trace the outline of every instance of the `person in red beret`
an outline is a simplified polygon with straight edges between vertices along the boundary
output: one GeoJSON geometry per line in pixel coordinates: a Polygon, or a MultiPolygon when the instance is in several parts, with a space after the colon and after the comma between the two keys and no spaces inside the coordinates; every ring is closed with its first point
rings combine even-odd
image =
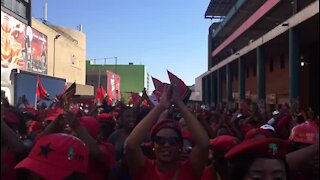
{"type": "Polygon", "coordinates": [[[229,167],[227,162],[224,157],[224,156],[229,150],[241,142],[240,141],[239,139],[233,136],[227,135],[222,135],[210,140],[210,147],[209,164],[204,171],[203,175],[201,179],[202,180],[223,180],[227,179],[228,175],[228,171],[229,167]]]}
{"type": "Polygon", "coordinates": [[[275,131],[273,127],[270,125],[266,124],[264,125],[259,128],[252,129],[246,133],[245,140],[256,138],[270,138],[275,136],[275,131]]]}
{"type": "Polygon", "coordinates": [[[130,174],[133,179],[138,179],[142,180],[147,179],[161,180],[178,179],[176,180],[200,179],[207,162],[209,145],[209,139],[207,134],[200,123],[188,109],[186,105],[183,103],[182,98],[175,85],[172,85],[165,88],[160,101],[151,111],[134,129],[128,137],[125,143],[125,156],[129,169],[130,174]],[[183,162],[179,161],[179,153],[183,144],[181,132],[181,129],[177,121],[173,120],[163,120],[158,123],[156,123],[161,113],[173,105],[174,104],[180,111],[188,126],[193,138],[195,144],[187,160],[183,162]],[[145,157],[140,147],[140,145],[152,126],[151,137],[156,157],[156,160],[151,160],[145,157]]]}
{"type": "MultiPolygon", "coordinates": [[[[311,124],[308,122],[297,125],[291,131],[291,133],[289,139],[291,147],[291,152],[297,151],[315,144],[319,144],[319,129],[315,127],[311,124]]],[[[318,154],[314,156],[309,160],[306,160],[309,158],[304,158],[306,159],[305,163],[301,163],[301,165],[298,169],[298,170],[294,172],[294,176],[296,180],[309,179],[315,179],[319,178],[319,156],[318,154]]]]}
{"type": "Polygon", "coordinates": [[[288,166],[286,162],[286,155],[288,151],[288,142],[277,138],[259,138],[257,139],[251,139],[243,142],[237,145],[225,154],[225,158],[229,161],[231,166],[230,171],[230,175],[229,179],[236,180],[234,179],[241,180],[264,179],[270,179],[285,180],[290,178],[290,171],[288,166]]]}

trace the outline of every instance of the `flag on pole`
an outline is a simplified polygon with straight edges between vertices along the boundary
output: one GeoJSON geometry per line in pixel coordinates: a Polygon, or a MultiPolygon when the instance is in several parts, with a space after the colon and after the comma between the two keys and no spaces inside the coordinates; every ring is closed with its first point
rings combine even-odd
{"type": "Polygon", "coordinates": [[[72,98],[75,94],[76,90],[76,83],[74,82],[69,88],[65,90],[63,94],[66,95],[67,99],[68,99],[72,98]]]}
{"type": "Polygon", "coordinates": [[[37,76],[36,91],[36,98],[47,100],[50,100],[49,95],[45,89],[44,88],[40,80],[40,78],[41,77],[37,76]]]}
{"type": "Polygon", "coordinates": [[[101,91],[101,88],[96,88],[96,92],[95,99],[97,99],[102,100],[103,99],[101,91]]]}
{"type": "Polygon", "coordinates": [[[100,90],[102,98],[104,98],[107,93],[106,92],[103,86],[101,84],[100,90]]]}
{"type": "Polygon", "coordinates": [[[136,105],[139,101],[140,95],[139,94],[135,92],[131,92],[132,101],[133,105],[136,105]]]}
{"type": "Polygon", "coordinates": [[[163,83],[159,80],[153,77],[152,78],[152,79],[155,89],[159,89],[162,85],[163,83]]]}
{"type": "Polygon", "coordinates": [[[175,75],[169,71],[167,69],[168,74],[171,84],[172,85],[178,88],[181,96],[182,97],[184,102],[186,103],[189,99],[191,94],[191,91],[187,85],[179,78],[175,75]]]}

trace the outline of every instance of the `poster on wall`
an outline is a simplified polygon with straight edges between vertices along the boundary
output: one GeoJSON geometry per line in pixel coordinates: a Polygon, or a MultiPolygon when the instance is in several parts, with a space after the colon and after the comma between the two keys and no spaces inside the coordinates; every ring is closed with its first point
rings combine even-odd
{"type": "Polygon", "coordinates": [[[118,100],[119,99],[121,98],[120,87],[120,76],[110,71],[107,71],[107,93],[109,97],[109,98],[118,100]]]}
{"type": "Polygon", "coordinates": [[[19,21],[5,12],[1,11],[1,84],[11,84],[10,78],[11,70],[14,69],[18,69],[41,74],[47,74],[47,37],[43,34],[19,21]]]}

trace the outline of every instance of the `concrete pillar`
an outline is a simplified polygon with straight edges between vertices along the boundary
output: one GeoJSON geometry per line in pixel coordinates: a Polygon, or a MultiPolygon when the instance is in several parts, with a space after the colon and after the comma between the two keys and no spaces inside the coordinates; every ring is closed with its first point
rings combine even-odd
{"type": "Polygon", "coordinates": [[[265,103],[266,94],[265,91],[265,58],[264,51],[263,47],[259,46],[256,51],[257,51],[257,81],[258,99],[258,103],[259,105],[264,107],[265,103]]]}
{"type": "Polygon", "coordinates": [[[207,96],[207,105],[210,106],[211,106],[211,97],[212,93],[211,86],[211,76],[209,73],[206,77],[207,81],[207,93],[208,91],[207,96]]]}
{"type": "Polygon", "coordinates": [[[215,72],[211,73],[211,88],[212,86],[211,91],[212,96],[210,97],[212,97],[211,101],[211,105],[215,108],[216,108],[217,102],[217,86],[216,77],[216,73],[215,72]]]}
{"type": "Polygon", "coordinates": [[[299,38],[299,34],[298,29],[292,28],[290,29],[289,30],[289,85],[289,98],[291,103],[299,102],[300,84],[300,64],[300,55],[299,38]]]}
{"type": "Polygon", "coordinates": [[[232,103],[232,72],[231,65],[230,63],[226,65],[226,88],[227,94],[226,92],[227,96],[227,103],[228,107],[231,107],[232,103]]]}
{"type": "Polygon", "coordinates": [[[217,105],[220,103],[222,103],[222,68],[221,68],[217,70],[217,105]]]}
{"type": "Polygon", "coordinates": [[[202,103],[205,104],[206,104],[206,77],[203,77],[202,80],[202,103]]]}
{"type": "Polygon", "coordinates": [[[246,70],[245,69],[245,61],[243,57],[240,57],[238,60],[238,68],[239,90],[239,98],[240,100],[244,100],[245,98],[245,78],[246,80],[245,74],[246,70]]]}

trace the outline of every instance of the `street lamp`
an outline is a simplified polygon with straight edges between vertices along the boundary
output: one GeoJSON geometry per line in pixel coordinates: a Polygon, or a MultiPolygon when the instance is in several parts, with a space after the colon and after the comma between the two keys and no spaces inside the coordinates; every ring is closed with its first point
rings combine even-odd
{"type": "Polygon", "coordinates": [[[55,43],[57,39],[62,35],[59,34],[55,36],[54,41],[54,48],[53,61],[53,76],[55,76],[55,43]]]}

